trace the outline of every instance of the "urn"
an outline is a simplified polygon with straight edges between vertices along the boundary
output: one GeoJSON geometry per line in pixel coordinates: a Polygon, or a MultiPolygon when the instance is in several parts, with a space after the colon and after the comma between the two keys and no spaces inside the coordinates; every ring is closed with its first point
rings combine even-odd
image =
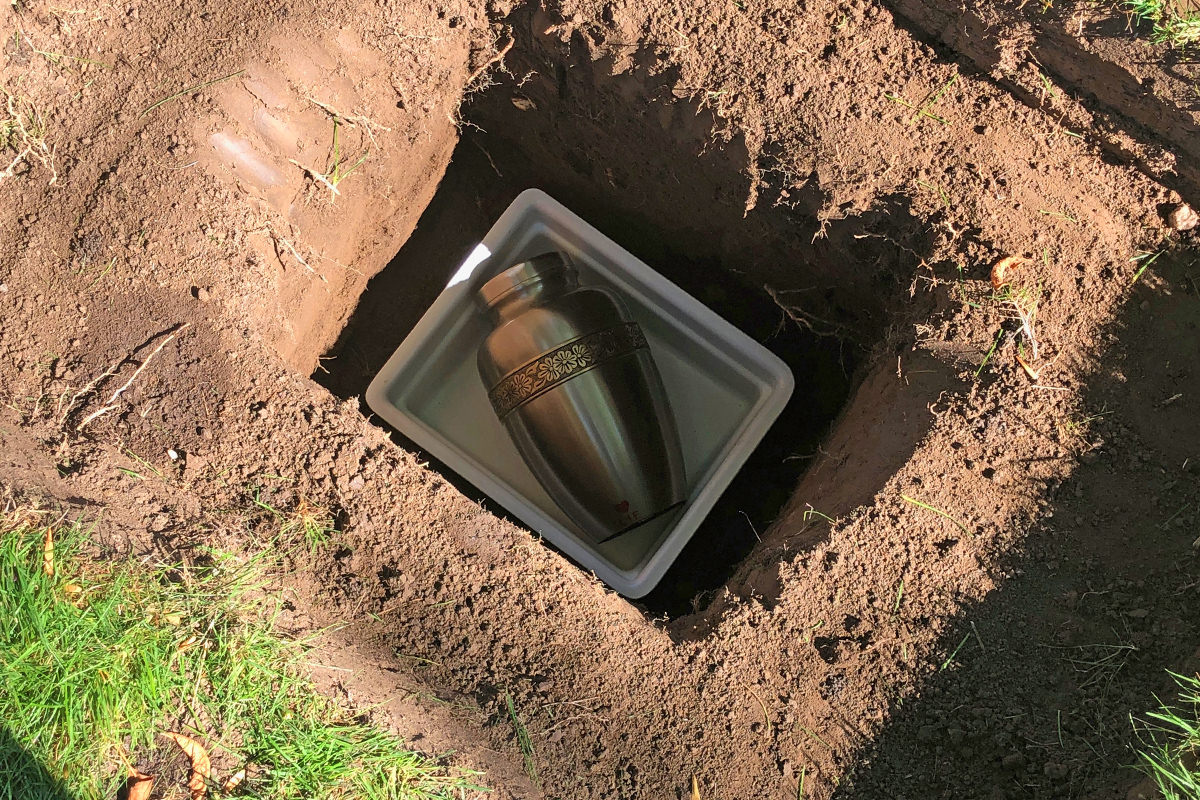
{"type": "Polygon", "coordinates": [[[647,339],[619,296],[599,286],[581,286],[572,261],[564,252],[549,252],[515,264],[484,283],[477,296],[492,328],[478,350],[478,368],[492,406],[522,458],[550,497],[594,544],[602,543],[679,509],[685,498],[685,473],[676,423],[647,339]]]}

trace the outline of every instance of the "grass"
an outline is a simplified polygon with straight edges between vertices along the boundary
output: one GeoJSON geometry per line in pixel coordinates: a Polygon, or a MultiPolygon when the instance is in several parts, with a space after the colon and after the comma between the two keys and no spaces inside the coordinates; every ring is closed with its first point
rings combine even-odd
{"type": "Polygon", "coordinates": [[[966,535],[971,535],[970,531],[961,523],[944,511],[938,508],[903,494],[901,494],[901,498],[905,501],[921,508],[932,512],[944,518],[952,523],[966,535]]]}
{"type": "Polygon", "coordinates": [[[51,173],[49,184],[55,183],[58,177],[55,163],[54,150],[47,140],[47,126],[43,112],[27,97],[15,95],[0,86],[0,96],[5,101],[0,113],[0,163],[7,159],[8,163],[0,172],[0,183],[19,174],[22,167],[28,167],[36,163],[41,165],[51,173]]]}
{"type": "Polygon", "coordinates": [[[1079,222],[1078,218],[1066,213],[1047,209],[1039,209],[1038,212],[1040,215],[1053,217],[1075,223],[1079,222]]]}
{"type": "Polygon", "coordinates": [[[1166,250],[1160,250],[1153,253],[1141,251],[1137,255],[1130,259],[1134,263],[1140,262],[1140,266],[1130,281],[1131,286],[1139,280],[1142,275],[1166,250]]]}
{"type": "Polygon", "coordinates": [[[324,546],[333,534],[337,532],[336,524],[332,514],[327,508],[313,504],[302,497],[294,510],[284,512],[263,501],[261,490],[255,490],[252,499],[256,506],[268,512],[280,525],[280,538],[285,541],[298,533],[302,534],[304,542],[310,552],[324,546]]]}
{"type": "Polygon", "coordinates": [[[829,516],[817,510],[809,504],[806,503],[807,509],[803,512],[802,517],[803,521],[807,523],[814,517],[818,517],[831,524],[836,524],[836,520],[829,516]]]}
{"type": "Polygon", "coordinates": [[[908,120],[909,124],[914,124],[923,117],[931,119],[943,125],[948,125],[947,120],[933,113],[931,109],[958,80],[958,75],[956,74],[937,90],[930,93],[920,104],[913,104],[900,95],[884,91],[884,97],[915,111],[908,120]]]}
{"type": "Polygon", "coordinates": [[[995,352],[1003,336],[1004,331],[1000,329],[990,349],[988,350],[976,371],[973,377],[978,378],[995,352]]]}
{"type": "Polygon", "coordinates": [[[938,185],[925,182],[917,178],[915,182],[917,186],[936,192],[939,198],[946,208],[950,209],[952,205],[949,195],[938,185]]]}
{"type": "Polygon", "coordinates": [[[294,159],[288,159],[292,164],[300,168],[314,180],[326,186],[330,191],[331,199],[341,194],[337,186],[360,167],[370,155],[370,151],[365,152],[351,165],[347,168],[340,149],[339,132],[341,125],[341,118],[333,115],[333,135],[331,159],[325,172],[320,172],[304,165],[294,159]]]}
{"type": "Polygon", "coordinates": [[[539,778],[532,741],[527,729],[517,713],[514,704],[511,693],[505,692],[505,702],[509,717],[514,729],[526,772],[531,781],[535,786],[539,786],[539,778]]]}
{"type": "Polygon", "coordinates": [[[164,731],[177,730],[203,743],[218,762],[211,798],[227,775],[244,768],[247,775],[237,794],[282,800],[317,798],[389,798],[399,800],[460,797],[475,788],[464,774],[451,773],[436,762],[406,749],[398,737],[355,720],[350,710],[317,693],[304,673],[305,644],[282,637],[273,627],[274,604],[264,598],[261,559],[247,561],[212,551],[203,566],[95,560],[84,555],[88,533],[77,523],[50,523],[44,515],[25,509],[0,515],[0,672],[0,769],[9,788],[6,797],[70,797],[74,800],[112,799],[125,782],[128,766],[152,764],[152,747],[164,731]]]}
{"type": "Polygon", "coordinates": [[[944,671],[949,668],[958,654],[969,639],[971,634],[966,634],[960,642],[947,658],[939,667],[939,671],[944,671]]]}
{"type": "Polygon", "coordinates": [[[1182,48],[1200,42],[1200,14],[1194,12],[1182,13],[1178,10],[1174,0],[1126,0],[1125,9],[1138,24],[1148,24],[1152,26],[1150,36],[1152,42],[1182,48]]]}
{"type": "Polygon", "coordinates": [[[139,115],[139,119],[143,118],[151,112],[162,106],[175,100],[203,89],[237,77],[245,73],[245,69],[241,69],[227,75],[197,84],[174,93],[157,101],[142,111],[139,115]]]}
{"type": "Polygon", "coordinates": [[[1021,323],[1021,332],[1031,348],[1034,361],[1039,358],[1039,349],[1035,329],[1035,324],[1042,293],[1041,283],[1021,282],[1011,282],[1005,284],[994,292],[992,300],[997,303],[1021,323]]]}
{"type": "MultiPolygon", "coordinates": [[[[42,50],[35,46],[26,34],[23,39],[33,53],[42,57],[55,66],[65,66],[63,62],[70,61],[112,70],[112,65],[105,62],[72,55],[52,52],[42,50]]],[[[13,34],[13,45],[16,50],[20,50],[23,33],[19,30],[13,34]]]]}
{"type": "Polygon", "coordinates": [[[1171,673],[1181,690],[1175,705],[1160,704],[1159,710],[1147,714],[1147,719],[1135,724],[1142,742],[1138,755],[1140,768],[1155,780],[1164,800],[1192,800],[1200,796],[1200,675],[1187,676],[1171,673]]]}
{"type": "MultiPolygon", "coordinates": [[[[1021,266],[1028,262],[1024,258],[1009,256],[1000,260],[993,265],[991,276],[993,291],[991,301],[998,306],[1005,316],[1019,321],[1021,340],[1018,344],[1017,361],[1033,380],[1037,380],[1042,368],[1039,364],[1040,350],[1035,328],[1036,319],[1043,292],[1041,281],[1022,274],[1021,266]],[[1025,352],[1025,346],[1029,346],[1029,358],[1025,352]]],[[[983,363],[987,362],[1000,340],[1001,331],[983,363]]],[[[1043,262],[1049,267],[1049,250],[1043,250],[1043,262]]],[[[982,371],[982,363],[975,377],[982,371]]]]}

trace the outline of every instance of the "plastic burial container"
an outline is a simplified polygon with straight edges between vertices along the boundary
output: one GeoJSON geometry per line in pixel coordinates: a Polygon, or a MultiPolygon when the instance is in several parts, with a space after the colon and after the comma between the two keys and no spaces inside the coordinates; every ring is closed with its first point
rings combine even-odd
{"type": "Polygon", "coordinates": [[[795,385],[791,372],[780,359],[540,190],[529,189],[519,195],[452,276],[450,282],[370,384],[365,397],[370,408],[393,427],[477,487],[530,528],[624,596],[638,599],[654,588],[786,404],[795,385]],[[591,544],[547,495],[525,464],[493,411],[476,366],[476,351],[490,328],[474,297],[485,281],[514,263],[550,250],[565,251],[574,259],[581,284],[601,284],[620,294],[649,341],[679,428],[687,476],[687,498],[680,513],[600,545],[591,544]]]}

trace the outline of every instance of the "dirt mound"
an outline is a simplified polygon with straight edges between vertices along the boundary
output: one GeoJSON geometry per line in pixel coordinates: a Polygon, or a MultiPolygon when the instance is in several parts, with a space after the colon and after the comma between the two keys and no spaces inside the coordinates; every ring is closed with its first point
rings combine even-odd
{"type": "MultiPolygon", "coordinates": [[[[18,99],[29,149],[0,181],[0,320],[6,453],[0,478],[100,516],[99,535],[135,552],[185,553],[200,543],[251,549],[272,534],[251,500],[329,508],[340,528],[330,545],[294,557],[281,581],[299,631],[348,622],[328,639],[322,679],[433,753],[452,749],[506,796],[685,797],[694,775],[706,797],[957,797],[1120,797],[1130,782],[1127,720],[1165,687],[1163,668],[1194,669],[1197,401],[1195,248],[1162,222],[1193,177],[1115,161],[1114,136],[1071,127],[1098,108],[1078,103],[1063,82],[1048,104],[991,78],[963,37],[937,37],[963,53],[931,49],[880,5],[862,2],[601,3],[203,6],[183,0],[177,5],[61,8],[36,2],[7,8],[2,87],[18,99]],[[637,605],[617,597],[366,416],[357,396],[507,202],[527,186],[542,187],[788,360],[799,379],[797,397],[656,595],[637,605]],[[991,265],[1017,255],[1008,287],[992,287],[991,265]],[[532,751],[521,754],[513,713],[530,732],[532,751]]],[[[1132,126],[1119,129],[1142,153],[1175,145],[1132,126]]]]}

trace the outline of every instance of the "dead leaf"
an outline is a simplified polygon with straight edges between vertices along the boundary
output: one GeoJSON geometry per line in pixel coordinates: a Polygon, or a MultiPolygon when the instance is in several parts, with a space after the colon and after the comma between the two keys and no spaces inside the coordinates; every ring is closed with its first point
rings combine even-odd
{"type": "Polygon", "coordinates": [[[231,793],[239,784],[245,780],[246,776],[246,769],[243,768],[235,773],[223,784],[222,789],[223,793],[231,793]]]}
{"type": "Polygon", "coordinates": [[[55,573],[54,558],[53,528],[46,527],[43,544],[43,571],[48,576],[53,577],[55,573]]]}
{"type": "Polygon", "coordinates": [[[211,774],[211,763],[207,752],[203,746],[190,737],[174,732],[163,732],[162,735],[174,741],[191,760],[192,772],[188,785],[193,800],[203,800],[207,791],[206,786],[211,774]]]}
{"type": "Polygon", "coordinates": [[[1030,377],[1035,381],[1039,379],[1040,371],[1041,367],[1035,368],[1033,367],[1022,358],[1021,355],[1017,354],[1016,358],[1018,362],[1025,370],[1030,377]]]}
{"type": "Polygon", "coordinates": [[[999,260],[993,265],[990,275],[993,290],[997,290],[1009,282],[1008,271],[1025,262],[1024,258],[1017,256],[1007,256],[999,260]]]}
{"type": "Polygon", "coordinates": [[[126,783],[127,792],[126,794],[127,800],[148,800],[153,785],[154,777],[143,773],[134,768],[130,767],[126,783]]]}
{"type": "Polygon", "coordinates": [[[694,774],[692,780],[691,796],[690,800],[701,800],[701,797],[697,778],[694,774]]]}
{"type": "Polygon", "coordinates": [[[527,111],[536,110],[536,104],[529,98],[519,95],[512,95],[511,100],[513,106],[522,111],[527,111]]]}

